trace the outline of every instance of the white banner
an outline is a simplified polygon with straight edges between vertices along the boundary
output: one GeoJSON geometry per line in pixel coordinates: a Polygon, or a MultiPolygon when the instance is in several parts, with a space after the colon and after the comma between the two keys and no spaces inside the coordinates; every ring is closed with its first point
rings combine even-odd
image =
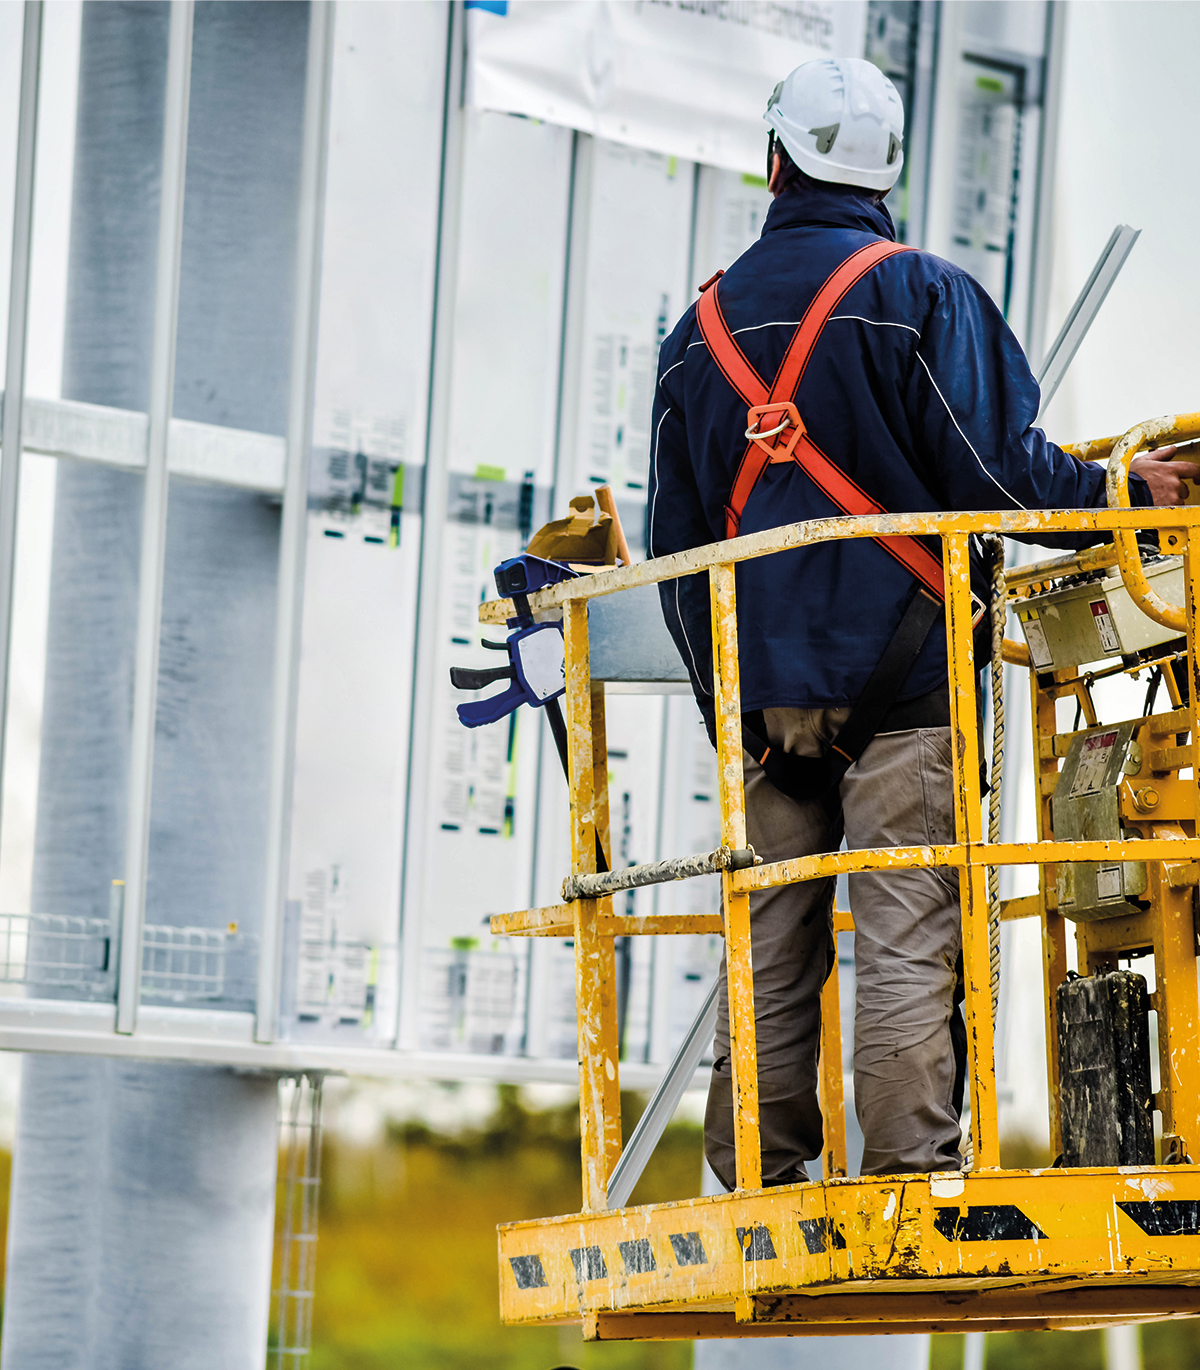
{"type": "Polygon", "coordinates": [[[637,147],[762,176],[768,128],[761,117],[774,85],[804,60],[830,56],[859,56],[863,54],[867,5],[862,0],[467,0],[467,103],[480,108],[525,115],[637,147]]]}

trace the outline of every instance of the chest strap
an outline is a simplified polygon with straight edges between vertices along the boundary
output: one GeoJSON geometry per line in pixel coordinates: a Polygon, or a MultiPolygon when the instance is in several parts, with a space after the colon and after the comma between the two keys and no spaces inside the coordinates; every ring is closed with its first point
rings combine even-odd
{"type": "MultiPolygon", "coordinates": [[[[818,292],[793,335],[774,381],[768,386],[744,354],[725,321],[715,280],[701,295],[696,315],[703,339],[719,369],[747,405],[747,446],[737,470],[726,509],[726,538],[736,537],[748,498],[769,465],[793,460],[830,500],[845,513],[861,516],[888,512],[844,472],[812,441],[794,402],[807,365],[828,320],[848,291],[881,261],[909,248],[882,240],[858,250],[835,270],[818,292]]],[[[945,599],[941,561],[920,542],[909,538],[885,536],[873,539],[940,599],[945,599]]]]}

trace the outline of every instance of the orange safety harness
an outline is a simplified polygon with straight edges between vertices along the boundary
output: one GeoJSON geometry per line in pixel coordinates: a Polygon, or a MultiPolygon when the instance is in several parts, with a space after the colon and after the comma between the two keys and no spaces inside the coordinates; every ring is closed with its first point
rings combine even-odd
{"type": "MultiPolygon", "coordinates": [[[[730,384],[748,405],[746,437],[748,445],[737,470],[726,510],[726,538],[737,537],[747,500],[769,465],[793,460],[837,507],[847,514],[864,515],[887,512],[814,444],[794,403],[808,363],[827,322],[848,291],[880,262],[909,248],[882,240],[860,249],[839,266],[819,290],[792,337],[775,379],[769,387],[746,357],[728,327],[719,302],[716,276],[704,287],[697,307],[697,322],[710,354],[730,384]]],[[[942,562],[923,545],[911,538],[882,536],[874,540],[902,564],[940,600],[944,600],[942,562]]]]}
{"type": "MultiPolygon", "coordinates": [[[[773,382],[768,386],[745,355],[727,325],[718,296],[719,273],[702,287],[696,314],[702,337],[718,368],[747,405],[747,447],[737,469],[726,509],[726,538],[737,538],[747,501],[769,465],[794,461],[823,493],[845,514],[866,515],[888,512],[813,443],[795,403],[808,362],[828,320],[849,290],[879,263],[907,247],[880,240],[853,253],[822,285],[793,335],[773,382]]],[[[798,801],[816,797],[835,786],[883,725],[945,601],[942,561],[917,539],[884,535],[873,539],[915,577],[919,584],[888,646],[827,754],[819,758],[800,757],[769,746],[760,712],[745,716],[742,742],[776,788],[798,801]]]]}

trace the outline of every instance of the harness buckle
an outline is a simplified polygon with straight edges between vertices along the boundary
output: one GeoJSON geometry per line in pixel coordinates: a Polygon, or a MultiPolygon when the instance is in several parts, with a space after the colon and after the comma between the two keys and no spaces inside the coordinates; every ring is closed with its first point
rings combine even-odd
{"type": "Polygon", "coordinates": [[[791,460],[794,449],[807,430],[793,402],[777,402],[750,407],[747,414],[748,426],[744,436],[767,452],[772,463],[778,463],[791,460]],[[762,426],[764,419],[779,419],[776,425],[765,430],[762,426]],[[785,441],[779,441],[788,428],[792,431],[785,441]]]}

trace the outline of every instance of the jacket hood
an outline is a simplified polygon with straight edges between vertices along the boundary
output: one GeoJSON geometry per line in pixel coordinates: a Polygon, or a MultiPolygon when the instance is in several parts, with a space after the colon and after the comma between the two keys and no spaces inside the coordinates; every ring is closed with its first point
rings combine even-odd
{"type": "Polygon", "coordinates": [[[896,241],[895,227],[886,206],[871,199],[871,193],[816,182],[805,185],[794,185],[773,201],[768,211],[763,230],[763,235],[779,229],[802,227],[849,228],[868,232],[891,241],[896,241]]]}

